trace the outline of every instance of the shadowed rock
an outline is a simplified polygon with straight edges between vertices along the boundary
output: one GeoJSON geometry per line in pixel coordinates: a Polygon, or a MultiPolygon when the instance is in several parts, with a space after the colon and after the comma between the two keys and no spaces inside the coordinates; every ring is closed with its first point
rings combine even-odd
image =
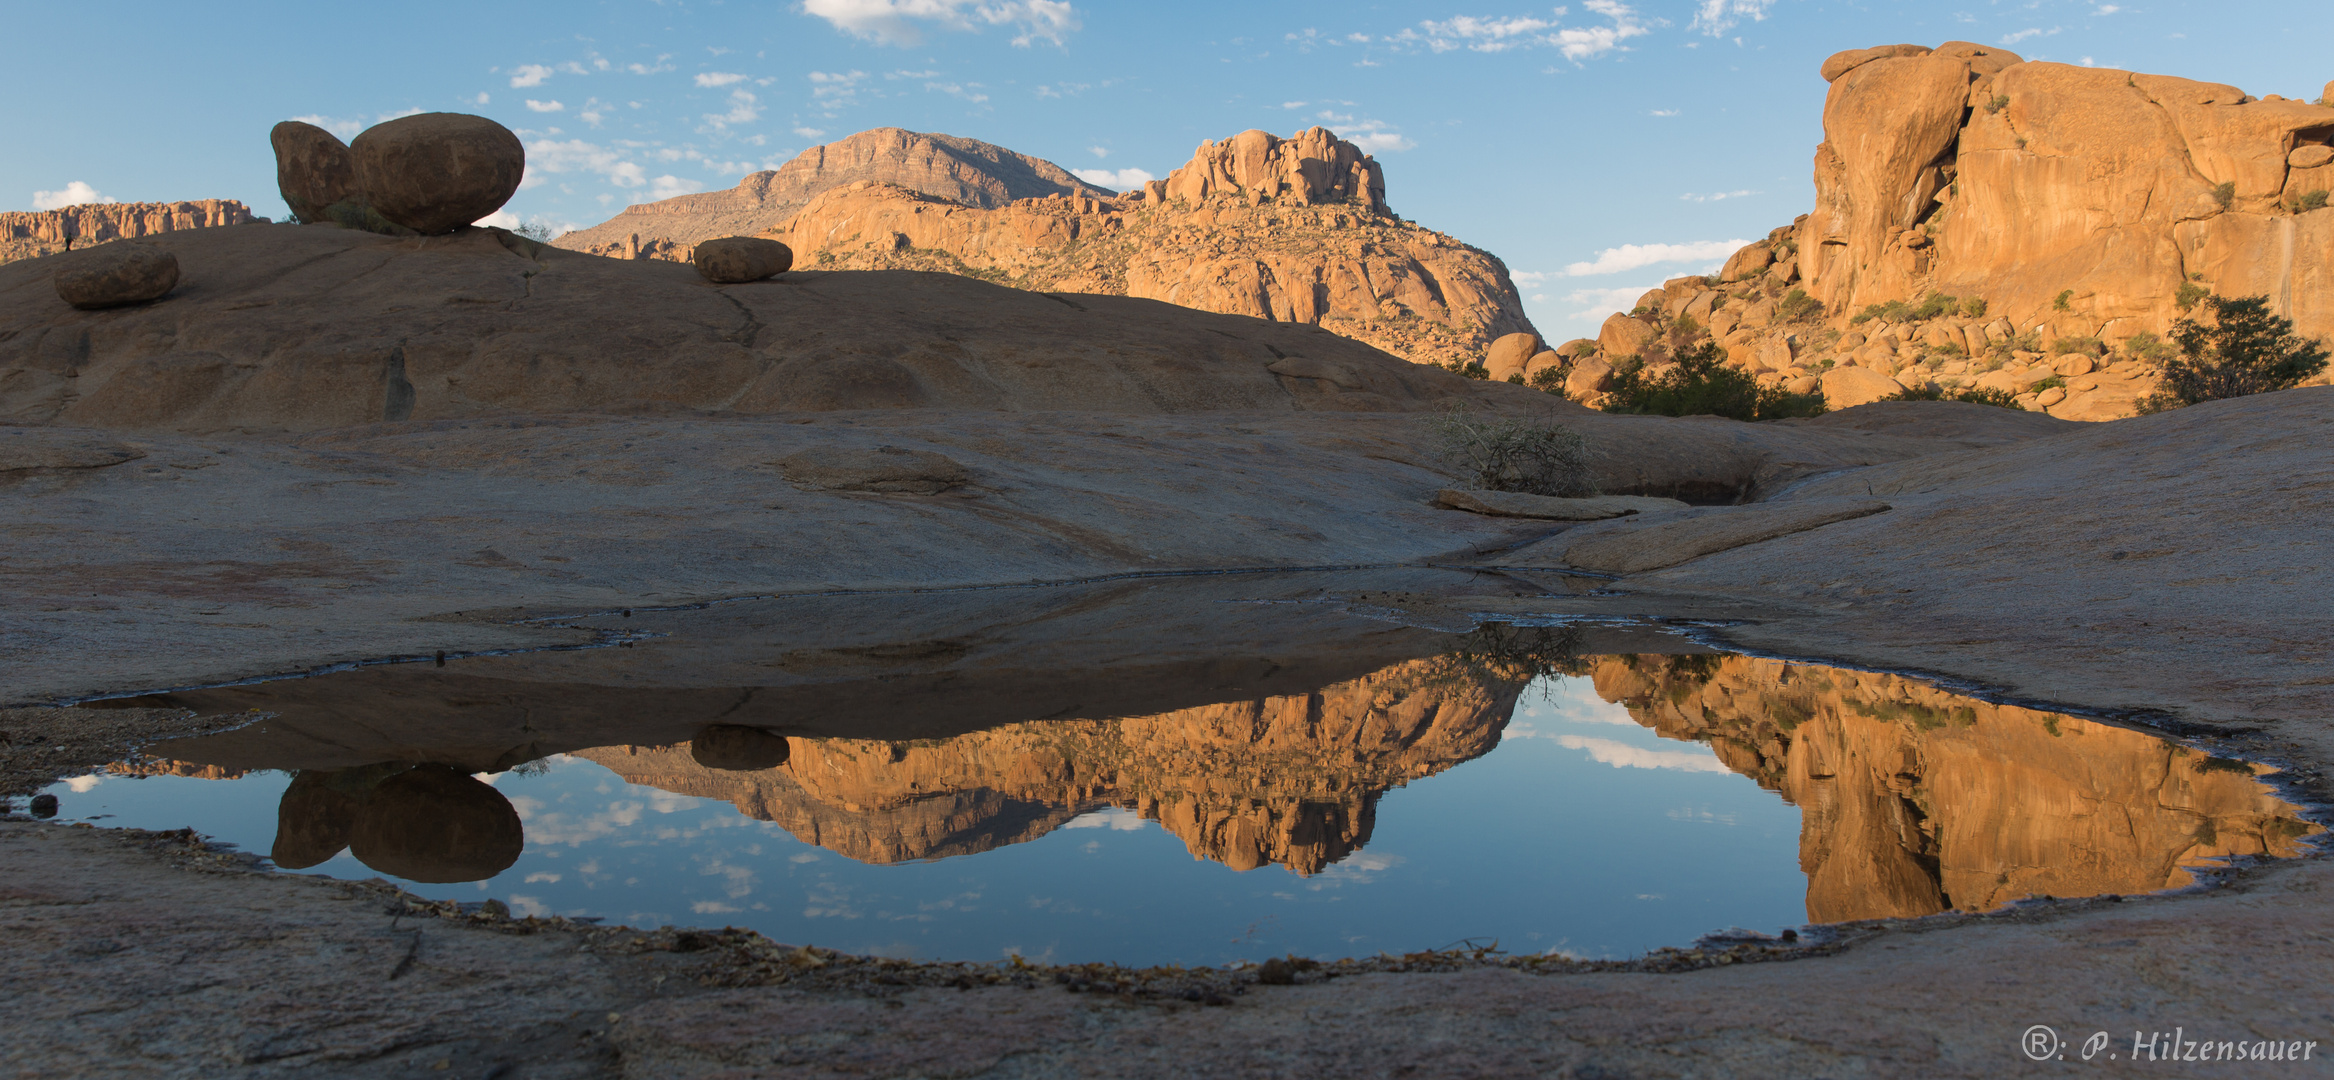
{"type": "Polygon", "coordinates": [[[761,280],[783,273],[792,266],[793,252],[788,246],[777,241],[747,237],[727,237],[704,242],[694,249],[693,262],[700,274],[710,281],[722,284],[744,283],[761,280]]]}
{"type": "Polygon", "coordinates": [[[788,480],[816,489],[935,494],[965,482],[971,477],[961,464],[939,453],[882,447],[871,450],[821,446],[793,454],[777,462],[788,480]]]}
{"type": "Polygon", "coordinates": [[[284,121],[273,127],[270,139],[277,159],[279,191],[296,218],[304,224],[333,220],[328,210],[336,204],[360,198],[353,155],[349,147],[323,128],[299,121],[284,121]]]}
{"type": "Polygon", "coordinates": [[[734,725],[710,725],[700,731],[691,743],[691,757],[698,764],[707,768],[730,771],[760,771],[775,768],[786,763],[789,757],[788,739],[759,728],[734,725]]]}
{"type": "Polygon", "coordinates": [[[443,883],[475,881],[493,877],[514,863],[524,848],[523,826],[515,810],[501,792],[457,770],[443,765],[424,764],[382,782],[357,815],[351,832],[350,847],[358,859],[373,870],[418,882],[443,883]]]}
{"type": "Polygon", "coordinates": [[[123,242],[97,247],[57,273],[54,280],[58,295],[74,307],[90,311],[153,301],[169,293],[179,281],[179,267],[176,255],[147,245],[123,242]]]}
{"type": "Polygon", "coordinates": [[[524,172],[525,150],[518,138],[505,127],[484,117],[448,113],[423,113],[382,123],[359,134],[351,147],[358,184],[373,208],[386,220],[429,236],[452,232],[498,210],[516,191],[524,172]]]}
{"type": "Polygon", "coordinates": [[[351,832],[358,813],[359,799],[333,782],[334,772],[302,771],[286,789],[279,804],[279,826],[269,855],[279,868],[289,870],[305,869],[330,860],[349,845],[351,832]]]}

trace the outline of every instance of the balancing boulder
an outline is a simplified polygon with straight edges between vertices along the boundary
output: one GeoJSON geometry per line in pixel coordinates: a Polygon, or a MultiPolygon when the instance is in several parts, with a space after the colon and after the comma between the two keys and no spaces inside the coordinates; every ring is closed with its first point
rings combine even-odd
{"type": "Polygon", "coordinates": [[[453,232],[501,208],[517,190],[525,169],[525,149],[515,134],[490,119],[466,114],[426,113],[384,122],[359,134],[351,146],[357,183],[370,205],[384,219],[427,236],[453,232]]]}
{"type": "Polygon", "coordinates": [[[179,279],[179,266],[175,255],[155,247],[127,241],[115,241],[76,255],[73,263],[55,273],[54,283],[59,295],[75,308],[94,310],[148,302],[169,294],[179,279]]]}
{"type": "Polygon", "coordinates": [[[691,744],[691,754],[696,763],[708,768],[735,771],[761,771],[784,765],[789,757],[790,746],[786,738],[758,728],[734,725],[710,725],[698,732],[691,744]]]}
{"type": "Polygon", "coordinates": [[[791,268],[793,253],[787,245],[777,241],[747,237],[727,237],[705,241],[694,247],[693,262],[702,276],[713,283],[730,284],[758,281],[784,272],[791,268]]]}
{"type": "Polygon", "coordinates": [[[524,848],[523,823],[507,799],[492,787],[445,765],[423,764],[381,783],[358,812],[351,830],[350,851],[371,869],[417,882],[449,883],[485,880],[514,864],[524,848]]]}
{"type": "Polygon", "coordinates": [[[359,198],[353,155],[347,145],[323,128],[299,121],[283,121],[271,130],[271,142],[277,158],[279,189],[284,200],[300,223],[315,223],[333,220],[329,207],[359,198]]]}

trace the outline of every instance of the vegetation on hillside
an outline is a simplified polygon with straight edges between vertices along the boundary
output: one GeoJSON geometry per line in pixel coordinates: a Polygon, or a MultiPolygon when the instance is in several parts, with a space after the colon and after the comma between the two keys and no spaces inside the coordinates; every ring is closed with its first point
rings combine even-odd
{"type": "Polygon", "coordinates": [[[1650,366],[1641,362],[1618,369],[1602,409],[1607,412],[1674,416],[1713,415],[1747,421],[1817,416],[1826,410],[1822,393],[1795,394],[1778,387],[1761,388],[1752,375],[1726,364],[1726,353],[1715,342],[1705,342],[1699,347],[1677,353],[1674,365],[1650,374],[1650,366]]]}
{"type": "Polygon", "coordinates": [[[2153,413],[2205,402],[2291,388],[2326,368],[2330,353],[2322,342],[2294,334],[2292,321],[2271,312],[2267,295],[2226,299],[2216,295],[2202,300],[2210,320],[2183,318],[2174,323],[2170,339],[2180,354],[2165,361],[2158,390],[2138,403],[2141,413],[2153,413]]]}

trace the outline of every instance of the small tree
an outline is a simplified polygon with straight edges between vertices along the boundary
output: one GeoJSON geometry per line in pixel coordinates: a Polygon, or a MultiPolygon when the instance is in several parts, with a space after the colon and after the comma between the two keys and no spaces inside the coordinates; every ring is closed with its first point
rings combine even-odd
{"type": "Polygon", "coordinates": [[[2211,401],[2291,388],[2327,367],[2329,350],[2319,341],[2294,335],[2292,322],[2271,312],[2266,295],[2240,298],[2208,297],[2202,302],[2212,315],[2209,324],[2185,317],[2174,323],[2171,338],[2180,355],[2167,361],[2157,391],[2139,403],[2141,411],[2150,413],[2211,401]]]}
{"type": "Polygon", "coordinates": [[[1469,483],[1477,489],[1520,492],[1559,497],[1584,497],[1598,494],[1589,471],[1590,454],[1582,435],[1551,420],[1530,421],[1508,417],[1480,417],[1461,404],[1432,421],[1447,461],[1467,475],[1469,483]]]}

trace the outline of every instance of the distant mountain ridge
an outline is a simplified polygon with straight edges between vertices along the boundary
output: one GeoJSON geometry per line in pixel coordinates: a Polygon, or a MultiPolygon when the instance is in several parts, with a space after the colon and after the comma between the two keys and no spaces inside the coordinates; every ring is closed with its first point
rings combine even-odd
{"type": "Polygon", "coordinates": [[[110,240],[142,237],[186,229],[264,222],[264,218],[255,218],[246,205],[236,200],[205,199],[192,201],[82,204],[53,210],[29,212],[0,212],[0,263],[39,257],[110,240]]]}
{"type": "Polygon", "coordinates": [[[559,237],[555,246],[606,256],[684,258],[687,249],[704,240],[733,235],[754,235],[781,225],[819,193],[861,182],[883,182],[971,206],[998,207],[1022,199],[1056,196],[1107,198],[1114,193],[1086,183],[1053,163],[974,139],[888,127],[869,130],[803,152],[777,170],[753,173],[731,189],[687,195],[628,207],[609,221],[559,237]]]}

